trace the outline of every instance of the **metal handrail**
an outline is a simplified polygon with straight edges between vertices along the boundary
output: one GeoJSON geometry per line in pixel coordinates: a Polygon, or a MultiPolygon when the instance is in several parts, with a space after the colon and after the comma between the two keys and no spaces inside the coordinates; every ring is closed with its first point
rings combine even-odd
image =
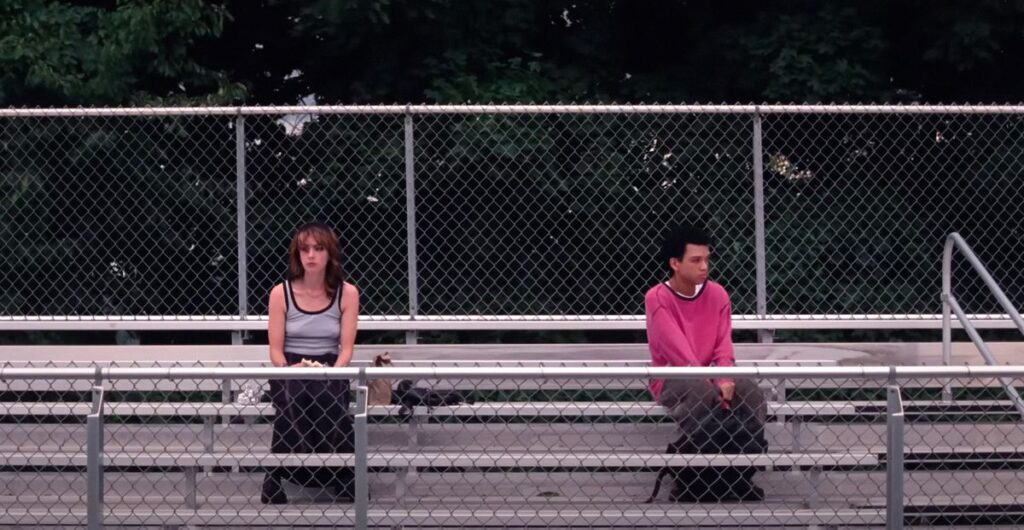
{"type": "MultiPolygon", "coordinates": [[[[644,330],[646,325],[644,315],[416,315],[414,319],[409,315],[360,315],[358,329],[370,331],[417,331],[564,330],[644,330]]],[[[267,330],[267,315],[91,315],[0,315],[0,330],[14,330],[69,331],[74,330],[209,331],[267,330]]],[[[942,329],[941,314],[733,314],[732,321],[733,330],[842,329],[942,329]]],[[[1005,314],[970,314],[971,319],[977,319],[976,327],[987,329],[1005,329],[1015,326],[1005,314]]]]}
{"type": "MultiPolygon", "coordinates": [[[[551,379],[628,379],[635,380],[655,378],[683,379],[738,378],[780,379],[785,378],[809,379],[885,379],[892,374],[901,379],[1008,378],[1024,378],[1024,365],[948,366],[933,365],[929,366],[805,366],[738,367],[668,367],[602,366],[550,367],[540,366],[510,367],[494,366],[461,368],[457,367],[319,368],[276,368],[272,367],[250,368],[168,368],[157,370],[142,368],[102,368],[101,381],[153,379],[179,380],[267,379],[357,379],[364,373],[367,380],[386,379],[551,379]]],[[[76,380],[93,379],[96,373],[93,369],[41,368],[18,368],[2,367],[0,371],[0,380],[76,380]],[[83,377],[83,371],[88,372],[88,377],[83,377]]]]}
{"type": "MultiPolygon", "coordinates": [[[[956,314],[958,319],[988,365],[994,366],[998,364],[994,356],[952,293],[952,260],[954,248],[958,249],[971,265],[1008,315],[1022,335],[1024,335],[1024,319],[964,239],[955,231],[947,236],[944,249],[942,267],[942,288],[943,320],[942,347],[943,363],[948,366],[951,362],[952,338],[951,312],[956,314]]],[[[999,378],[1007,393],[1024,420],[1024,402],[1009,379],[999,378]]],[[[948,400],[952,398],[951,391],[948,383],[943,388],[944,397],[948,400]]]]}

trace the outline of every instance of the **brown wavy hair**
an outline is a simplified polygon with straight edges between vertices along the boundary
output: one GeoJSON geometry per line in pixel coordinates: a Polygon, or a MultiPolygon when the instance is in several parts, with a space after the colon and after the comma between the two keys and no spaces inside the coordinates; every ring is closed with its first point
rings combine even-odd
{"type": "Polygon", "coordinates": [[[333,296],[342,285],[346,278],[345,272],[342,265],[339,239],[330,227],[322,223],[315,222],[302,225],[297,229],[289,247],[289,261],[287,277],[290,281],[303,278],[305,272],[300,255],[300,246],[303,240],[310,236],[316,243],[325,247],[328,255],[328,261],[325,271],[325,289],[328,296],[333,296]]]}

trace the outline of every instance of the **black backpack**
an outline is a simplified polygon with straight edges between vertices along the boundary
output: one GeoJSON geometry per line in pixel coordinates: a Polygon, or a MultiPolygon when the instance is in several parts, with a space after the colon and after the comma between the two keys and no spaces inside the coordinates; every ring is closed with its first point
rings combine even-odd
{"type": "Polygon", "coordinates": [[[464,403],[472,404],[472,400],[468,400],[463,393],[453,390],[439,392],[429,389],[414,387],[412,380],[401,380],[393,394],[393,402],[400,404],[399,417],[407,417],[411,414],[414,407],[421,406],[432,408],[440,406],[452,406],[464,403]]]}
{"type": "MultiPolygon", "coordinates": [[[[767,445],[764,435],[764,425],[750,414],[723,407],[717,407],[703,418],[691,435],[684,434],[668,446],[667,453],[712,454],[748,454],[765,452],[767,445]]],[[[669,497],[676,502],[718,502],[732,500],[761,500],[764,492],[751,482],[757,469],[753,466],[712,467],[708,466],[689,466],[681,469],[667,467],[660,470],[652,495],[645,503],[651,503],[656,498],[665,475],[671,475],[674,483],[669,497]]]]}

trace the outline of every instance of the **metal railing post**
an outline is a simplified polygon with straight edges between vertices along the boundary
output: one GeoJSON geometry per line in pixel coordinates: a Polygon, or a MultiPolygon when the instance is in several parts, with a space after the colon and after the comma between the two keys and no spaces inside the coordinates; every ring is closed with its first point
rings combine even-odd
{"type": "MultiPolygon", "coordinates": [[[[103,528],[104,508],[103,448],[104,444],[103,434],[104,390],[102,384],[97,384],[92,391],[92,408],[86,422],[87,478],[87,522],[89,530],[98,530],[103,528]]],[[[98,373],[101,368],[97,367],[98,373]]]]}
{"type": "MultiPolygon", "coordinates": [[[[753,155],[755,246],[756,312],[759,318],[765,318],[767,314],[766,259],[765,242],[764,182],[763,173],[762,120],[760,113],[755,113],[753,119],[753,155]]],[[[762,343],[773,343],[773,331],[768,329],[758,329],[758,341],[762,343]]]]}
{"type": "MultiPolygon", "coordinates": [[[[237,238],[238,310],[239,318],[245,320],[248,311],[247,302],[247,233],[246,184],[245,117],[239,114],[235,119],[236,153],[236,216],[237,238]]],[[[232,344],[242,344],[244,331],[234,331],[232,335],[232,344]]]]}
{"type": "MultiPolygon", "coordinates": [[[[418,313],[418,287],[416,225],[414,138],[413,118],[411,112],[407,111],[404,118],[404,138],[405,180],[407,219],[407,246],[408,268],[409,318],[415,320],[418,313]]],[[[406,335],[406,344],[416,344],[418,339],[418,333],[414,330],[407,330],[406,335]]]]}
{"type": "Polygon", "coordinates": [[[369,497],[368,474],[368,439],[367,430],[368,408],[368,392],[365,368],[360,368],[356,388],[356,410],[354,416],[354,426],[355,476],[355,528],[367,528],[368,520],[368,505],[369,497]]]}
{"type": "Polygon", "coordinates": [[[899,387],[896,383],[895,376],[895,370],[893,367],[887,389],[887,445],[886,468],[887,477],[886,484],[887,497],[886,508],[886,525],[889,530],[903,529],[903,499],[904,485],[903,481],[904,461],[904,410],[899,387]]]}
{"type": "MultiPolygon", "coordinates": [[[[951,321],[951,307],[949,301],[951,294],[951,269],[953,246],[953,240],[948,238],[944,247],[942,266],[942,290],[941,294],[942,308],[942,364],[948,367],[951,363],[952,338],[951,321]]],[[[948,380],[942,386],[942,398],[949,403],[953,400],[951,384],[948,380]]]]}

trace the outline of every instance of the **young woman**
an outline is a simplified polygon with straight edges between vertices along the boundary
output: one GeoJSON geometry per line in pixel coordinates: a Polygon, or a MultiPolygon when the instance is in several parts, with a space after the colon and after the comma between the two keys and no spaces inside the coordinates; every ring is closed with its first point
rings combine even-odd
{"type": "MultiPolygon", "coordinates": [[[[346,282],[341,260],[339,241],[332,229],[321,223],[309,223],[298,228],[290,245],[287,279],[270,291],[268,328],[271,363],[276,367],[299,366],[315,362],[326,366],[345,367],[351,362],[357,328],[359,293],[355,286],[346,282]]],[[[289,380],[271,381],[271,393],[275,409],[275,415],[271,451],[277,453],[325,453],[352,452],[352,423],[348,416],[349,384],[348,380],[289,380]]],[[[351,500],[354,487],[352,469],[306,468],[293,469],[275,468],[265,476],[261,497],[263,503],[280,504],[288,502],[280,481],[287,478],[307,487],[323,488],[340,500],[351,500]]]]}

